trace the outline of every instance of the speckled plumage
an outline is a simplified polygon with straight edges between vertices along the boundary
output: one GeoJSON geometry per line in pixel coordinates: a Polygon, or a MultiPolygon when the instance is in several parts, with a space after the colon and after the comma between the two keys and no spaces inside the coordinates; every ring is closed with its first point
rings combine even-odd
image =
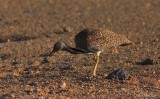
{"type": "Polygon", "coordinates": [[[124,36],[120,34],[115,33],[107,29],[101,28],[87,28],[78,33],[75,37],[76,48],[82,49],[93,52],[100,51],[102,51],[110,47],[115,47],[120,45],[125,44],[131,43],[131,41],[129,40],[124,36]]]}

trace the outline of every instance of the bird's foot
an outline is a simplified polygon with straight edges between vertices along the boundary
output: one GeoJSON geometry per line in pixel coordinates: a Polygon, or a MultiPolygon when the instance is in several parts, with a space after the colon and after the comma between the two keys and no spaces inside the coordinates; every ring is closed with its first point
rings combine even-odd
{"type": "Polygon", "coordinates": [[[92,74],[94,75],[90,76],[90,80],[91,79],[96,77],[96,74],[92,74]]]}

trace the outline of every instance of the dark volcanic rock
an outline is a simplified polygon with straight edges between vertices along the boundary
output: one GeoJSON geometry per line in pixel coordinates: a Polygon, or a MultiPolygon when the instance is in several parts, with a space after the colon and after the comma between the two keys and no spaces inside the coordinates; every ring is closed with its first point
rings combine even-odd
{"type": "Polygon", "coordinates": [[[138,62],[135,64],[140,65],[153,65],[154,63],[154,61],[152,59],[148,58],[146,59],[141,62],[138,62]]]}
{"type": "Polygon", "coordinates": [[[38,87],[36,86],[38,86],[38,82],[32,82],[27,85],[38,87]]]}
{"type": "Polygon", "coordinates": [[[119,69],[118,69],[110,73],[106,78],[109,79],[115,79],[124,80],[128,80],[130,78],[130,74],[123,68],[119,69]]]}

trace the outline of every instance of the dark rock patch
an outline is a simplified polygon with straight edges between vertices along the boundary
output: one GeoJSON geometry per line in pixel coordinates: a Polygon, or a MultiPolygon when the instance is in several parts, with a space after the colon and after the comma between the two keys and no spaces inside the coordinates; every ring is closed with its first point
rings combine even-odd
{"type": "Polygon", "coordinates": [[[38,82],[32,82],[27,85],[38,87],[36,86],[38,86],[38,82]]]}
{"type": "Polygon", "coordinates": [[[75,69],[70,66],[65,66],[67,67],[60,68],[60,71],[70,70],[74,70],[75,69]]]}
{"type": "Polygon", "coordinates": [[[152,59],[148,58],[140,62],[136,62],[137,65],[153,65],[154,63],[154,61],[152,59]]]}
{"type": "Polygon", "coordinates": [[[8,53],[5,53],[0,55],[0,60],[5,60],[9,58],[10,57],[12,56],[8,53]]]}
{"type": "Polygon", "coordinates": [[[130,74],[127,72],[129,71],[127,71],[123,68],[119,69],[118,69],[110,73],[106,78],[109,79],[115,79],[124,80],[128,80],[130,78],[130,74]]]}

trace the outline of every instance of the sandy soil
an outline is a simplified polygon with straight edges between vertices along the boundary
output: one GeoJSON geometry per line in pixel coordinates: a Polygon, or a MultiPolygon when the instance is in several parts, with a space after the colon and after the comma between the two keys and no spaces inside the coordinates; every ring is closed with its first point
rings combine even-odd
{"type": "Polygon", "coordinates": [[[51,98],[66,99],[84,98],[88,99],[91,98],[95,99],[110,98],[160,98],[160,23],[160,0],[93,0],[62,0],[0,0],[0,98],[28,98],[41,99],[45,98],[47,99],[51,98]],[[75,55],[65,52],[59,52],[48,58],[48,62],[44,62],[44,58],[52,49],[55,42],[59,41],[63,41],[71,46],[75,46],[73,38],[78,32],[87,27],[102,27],[107,28],[117,33],[123,33],[132,41],[136,43],[134,46],[118,47],[119,53],[117,54],[111,54],[111,49],[107,49],[101,56],[101,60],[97,72],[97,77],[90,79],[95,63],[93,55],[75,55]],[[106,79],[106,76],[110,73],[120,68],[125,68],[130,74],[130,80],[106,79]]]}

